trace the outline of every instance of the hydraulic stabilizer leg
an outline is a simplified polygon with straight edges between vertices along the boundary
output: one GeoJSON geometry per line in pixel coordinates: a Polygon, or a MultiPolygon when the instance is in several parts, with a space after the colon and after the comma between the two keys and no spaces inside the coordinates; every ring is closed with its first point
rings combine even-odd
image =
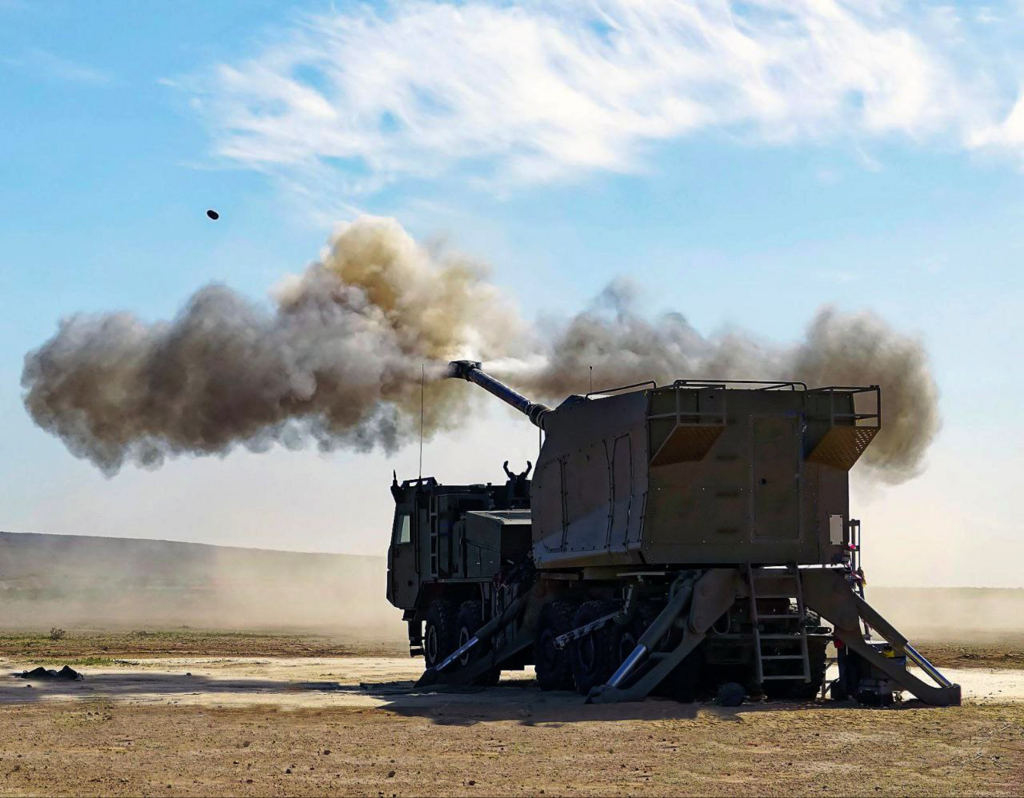
{"type": "Polygon", "coordinates": [[[835,635],[851,650],[923,702],[939,706],[959,705],[961,701],[961,688],[947,679],[925,658],[900,633],[860,596],[856,595],[842,573],[824,569],[807,569],[801,571],[805,603],[832,623],[835,628],[835,635]],[[864,639],[861,620],[865,622],[897,651],[903,653],[934,680],[937,686],[927,684],[909,671],[900,663],[881,654],[864,639]]]}
{"type": "Polygon", "coordinates": [[[697,577],[680,577],[671,589],[668,603],[639,639],[636,647],[606,684],[592,688],[586,703],[611,703],[643,700],[703,641],[708,630],[735,602],[741,575],[737,569],[712,569],[697,577]],[[658,650],[658,646],[675,624],[682,622],[683,636],[673,649],[666,651],[658,650]]]}
{"type": "Polygon", "coordinates": [[[491,667],[497,666],[504,660],[520,651],[533,641],[531,634],[521,634],[499,652],[491,652],[487,657],[472,662],[464,669],[453,668],[454,663],[476,647],[487,642],[514,620],[525,605],[529,595],[528,592],[511,602],[505,610],[486,624],[465,644],[452,653],[434,668],[428,668],[416,683],[415,687],[426,687],[438,681],[442,672],[450,676],[449,681],[456,683],[468,681],[484,673],[491,667]]]}

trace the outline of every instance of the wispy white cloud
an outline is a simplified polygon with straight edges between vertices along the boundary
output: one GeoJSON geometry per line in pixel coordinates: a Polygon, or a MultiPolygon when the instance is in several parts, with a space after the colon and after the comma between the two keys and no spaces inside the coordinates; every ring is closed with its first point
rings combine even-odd
{"type": "Polygon", "coordinates": [[[970,143],[972,147],[1006,151],[1018,157],[1024,167],[1024,95],[1017,102],[1006,118],[995,123],[979,127],[971,134],[970,143]]]}
{"type": "Polygon", "coordinates": [[[878,164],[858,147],[863,140],[897,138],[959,149],[1011,147],[1024,151],[1024,105],[1003,120],[1009,101],[996,78],[960,62],[955,48],[970,32],[956,12],[939,7],[928,14],[887,0],[747,0],[647,0],[565,0],[555,3],[403,3],[377,10],[365,7],[308,18],[249,61],[219,66],[198,88],[220,157],[274,174],[307,191],[329,189],[349,196],[372,192],[400,177],[427,178],[455,170],[502,185],[561,179],[596,170],[626,172],[642,168],[648,145],[706,131],[768,143],[848,139],[869,170],[878,164]]]}
{"type": "Polygon", "coordinates": [[[71,83],[96,86],[110,83],[114,77],[108,72],[90,65],[68,59],[45,50],[34,49],[24,53],[21,57],[4,59],[5,63],[25,71],[71,83]]]}
{"type": "Polygon", "coordinates": [[[858,161],[864,170],[871,172],[880,172],[883,168],[881,162],[860,146],[855,146],[854,151],[858,161]]]}

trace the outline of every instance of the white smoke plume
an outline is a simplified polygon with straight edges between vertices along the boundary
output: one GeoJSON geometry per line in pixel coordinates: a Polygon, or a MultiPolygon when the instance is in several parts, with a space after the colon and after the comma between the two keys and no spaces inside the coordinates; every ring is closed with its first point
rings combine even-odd
{"type": "Polygon", "coordinates": [[[494,362],[493,373],[540,399],[555,400],[587,389],[591,365],[596,386],[685,377],[798,379],[813,384],[882,384],[885,409],[883,430],[864,456],[865,464],[884,481],[899,482],[920,471],[926,449],[938,431],[937,391],[923,346],[869,314],[848,316],[827,308],[818,312],[802,342],[788,349],[765,347],[743,333],[705,339],[677,313],[652,318],[636,310],[628,284],[613,283],[592,307],[536,337],[508,299],[486,281],[484,267],[450,252],[433,252],[415,242],[394,220],[365,216],[339,230],[320,260],[280,286],[270,310],[216,284],[197,291],[174,320],[148,325],[127,312],[65,319],[54,337],[27,356],[22,377],[26,407],[38,425],[61,438],[72,452],[114,475],[126,461],[152,467],[177,454],[224,454],[238,444],[261,451],[275,442],[295,448],[313,439],[321,448],[394,449],[419,433],[421,375],[426,371],[426,435],[461,421],[460,405],[478,394],[460,383],[439,379],[449,359],[467,357],[494,362]]]}

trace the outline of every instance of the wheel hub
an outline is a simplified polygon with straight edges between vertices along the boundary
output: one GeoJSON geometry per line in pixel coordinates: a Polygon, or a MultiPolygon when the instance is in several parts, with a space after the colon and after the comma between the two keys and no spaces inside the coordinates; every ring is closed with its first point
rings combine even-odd
{"type": "Polygon", "coordinates": [[[433,665],[437,664],[438,654],[438,640],[436,628],[431,624],[427,629],[426,652],[426,657],[429,665],[433,665]]]}

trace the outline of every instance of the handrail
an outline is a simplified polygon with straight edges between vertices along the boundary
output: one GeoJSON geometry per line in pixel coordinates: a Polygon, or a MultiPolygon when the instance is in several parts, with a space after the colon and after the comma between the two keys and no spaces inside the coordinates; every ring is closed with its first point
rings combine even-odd
{"type": "Polygon", "coordinates": [[[672,387],[675,393],[675,408],[673,412],[652,414],[647,415],[647,421],[669,418],[675,419],[677,426],[702,426],[710,423],[705,419],[711,419],[711,424],[724,426],[726,421],[725,393],[721,397],[721,403],[719,407],[711,410],[684,410],[681,404],[681,388],[707,388],[716,391],[725,391],[725,386],[721,384],[702,385],[698,384],[689,384],[683,380],[678,380],[673,383],[672,387]],[[684,418],[689,420],[684,422],[684,418]]]}
{"type": "Polygon", "coordinates": [[[758,390],[773,390],[781,388],[788,388],[795,391],[799,385],[804,391],[808,390],[806,383],[799,381],[751,380],[686,379],[680,379],[673,382],[674,387],[684,386],[689,387],[723,387],[734,384],[743,385],[762,385],[758,390]]]}
{"type": "Polygon", "coordinates": [[[820,393],[829,395],[829,425],[834,426],[836,420],[852,421],[854,427],[863,426],[858,422],[870,420],[876,421],[873,428],[881,429],[881,415],[882,411],[880,386],[876,385],[868,386],[826,386],[813,389],[807,393],[820,393]],[[875,403],[877,410],[873,413],[857,413],[856,411],[848,413],[838,413],[835,409],[835,397],[838,393],[849,395],[863,393],[874,393],[876,398],[875,403]]]}
{"type": "Polygon", "coordinates": [[[606,395],[647,385],[651,385],[655,390],[659,387],[655,380],[647,380],[639,382],[607,389],[593,390],[585,394],[586,399],[596,395],[606,395]]]}

